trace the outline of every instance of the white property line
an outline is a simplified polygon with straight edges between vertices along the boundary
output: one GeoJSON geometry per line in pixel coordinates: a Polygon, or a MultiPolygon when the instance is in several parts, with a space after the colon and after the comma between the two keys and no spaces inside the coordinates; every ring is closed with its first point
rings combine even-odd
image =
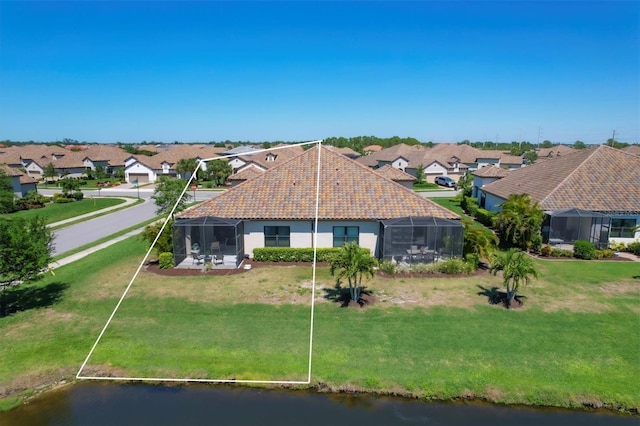
{"type": "Polygon", "coordinates": [[[76,375],[76,379],[89,380],[138,381],[175,382],[186,383],[190,382],[207,383],[287,384],[310,384],[311,380],[313,328],[314,318],[317,250],[317,232],[319,205],[320,175],[320,162],[322,139],[308,142],[252,151],[245,154],[230,154],[198,161],[196,166],[175,204],[165,219],[161,228],[123,293],[81,366],[76,375]],[[318,144],[318,157],[315,213],[313,239],[314,243],[313,252],[311,308],[308,377],[306,381],[251,380],[225,379],[159,378],[82,376],[82,372],[107,329],[135,280],[142,269],[152,250],[178,206],[180,201],[189,187],[202,163],[208,161],[226,157],[242,155],[252,155],[258,153],[292,147],[297,145],[302,146],[312,144],[318,144]]]}

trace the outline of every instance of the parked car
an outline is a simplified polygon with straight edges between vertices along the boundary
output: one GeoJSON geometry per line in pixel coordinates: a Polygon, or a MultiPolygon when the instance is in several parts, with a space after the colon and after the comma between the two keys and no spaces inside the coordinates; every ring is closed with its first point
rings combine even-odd
{"type": "Polygon", "coordinates": [[[457,186],[456,182],[452,179],[450,177],[444,176],[437,176],[434,181],[438,185],[444,186],[452,188],[456,188],[457,186]]]}

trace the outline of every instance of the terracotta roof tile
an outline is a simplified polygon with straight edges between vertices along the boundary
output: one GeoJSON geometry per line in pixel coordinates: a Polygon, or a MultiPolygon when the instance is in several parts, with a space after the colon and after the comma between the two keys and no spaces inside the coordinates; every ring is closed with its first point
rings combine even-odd
{"type": "Polygon", "coordinates": [[[374,171],[384,177],[393,181],[403,182],[412,181],[410,182],[417,181],[415,177],[407,173],[395,168],[390,165],[386,165],[378,169],[375,169],[374,171]]]}
{"type": "Polygon", "coordinates": [[[471,174],[479,177],[496,178],[501,178],[506,177],[510,172],[507,170],[502,168],[491,165],[490,166],[486,166],[472,172],[471,174]]]}
{"type": "Polygon", "coordinates": [[[315,201],[318,155],[320,151],[321,166],[319,212],[319,219],[366,219],[384,219],[411,216],[428,216],[451,219],[459,219],[456,214],[396,183],[382,177],[370,169],[325,147],[321,151],[315,146],[285,163],[271,169],[258,178],[249,180],[234,187],[219,196],[184,211],[177,217],[188,218],[207,216],[242,219],[279,219],[292,220],[313,219],[315,215],[315,201]]]}
{"type": "Polygon", "coordinates": [[[551,211],[573,208],[603,212],[640,212],[640,157],[603,145],[593,148],[578,150],[572,153],[553,158],[519,169],[511,171],[507,176],[483,187],[486,192],[505,199],[511,194],[528,193],[545,210],[551,211]]]}

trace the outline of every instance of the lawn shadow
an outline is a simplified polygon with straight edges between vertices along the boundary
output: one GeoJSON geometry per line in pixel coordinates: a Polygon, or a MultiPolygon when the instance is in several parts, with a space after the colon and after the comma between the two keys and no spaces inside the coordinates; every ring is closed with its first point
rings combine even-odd
{"type": "Polygon", "coordinates": [[[61,299],[64,291],[70,285],[60,282],[53,282],[45,286],[17,286],[6,289],[0,293],[0,317],[4,317],[20,311],[51,306],[61,299]]]}
{"type": "MultiPolygon", "coordinates": [[[[334,288],[324,288],[323,290],[325,294],[324,298],[335,303],[339,303],[341,308],[342,307],[354,306],[354,303],[351,299],[351,295],[348,287],[342,287],[340,281],[336,281],[334,288]]],[[[372,292],[363,287],[360,294],[360,298],[357,304],[362,307],[370,303],[373,298],[372,292]]]]}
{"type": "Polygon", "coordinates": [[[518,294],[514,298],[510,305],[507,302],[507,297],[506,292],[501,290],[497,287],[493,287],[489,289],[479,285],[476,286],[481,290],[476,295],[487,297],[489,304],[494,305],[499,305],[504,307],[508,309],[512,309],[520,307],[523,305],[523,299],[527,297],[518,294]]]}

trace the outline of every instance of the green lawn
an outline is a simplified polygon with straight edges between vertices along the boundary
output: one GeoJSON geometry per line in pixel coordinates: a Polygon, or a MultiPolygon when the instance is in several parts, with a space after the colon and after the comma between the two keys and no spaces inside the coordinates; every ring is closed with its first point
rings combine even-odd
{"type": "MultiPolygon", "coordinates": [[[[419,397],[445,399],[467,394],[497,402],[561,406],[600,405],[627,410],[640,407],[637,379],[640,375],[639,280],[640,264],[632,262],[537,261],[543,276],[524,289],[525,307],[509,311],[489,304],[481,289],[500,285],[500,278],[489,275],[459,278],[376,278],[368,284],[379,300],[366,310],[342,309],[322,297],[335,284],[325,267],[319,270],[314,333],[312,381],[334,388],[413,393],[419,397]]],[[[309,295],[310,268],[306,266],[257,268],[238,275],[225,276],[161,277],[148,272],[141,272],[83,373],[140,377],[229,378],[267,380],[301,380],[306,379],[310,316],[309,295]]],[[[0,396],[28,389],[63,378],[72,380],[144,255],[145,247],[134,237],[59,269],[39,283],[14,289],[22,294],[22,304],[42,305],[0,319],[0,396]]]]}
{"type": "Polygon", "coordinates": [[[125,200],[118,198],[96,198],[92,199],[85,199],[68,203],[47,203],[44,208],[21,211],[6,215],[2,215],[10,218],[17,217],[21,217],[26,219],[30,219],[36,216],[43,217],[48,225],[49,224],[68,219],[116,205],[123,204],[125,200]]]}
{"type": "Polygon", "coordinates": [[[482,224],[478,222],[472,217],[465,213],[460,205],[460,202],[455,200],[454,198],[442,197],[434,197],[429,199],[430,200],[450,210],[464,218],[468,219],[471,223],[472,228],[477,228],[483,230],[486,234],[493,235],[493,231],[482,224]]]}

